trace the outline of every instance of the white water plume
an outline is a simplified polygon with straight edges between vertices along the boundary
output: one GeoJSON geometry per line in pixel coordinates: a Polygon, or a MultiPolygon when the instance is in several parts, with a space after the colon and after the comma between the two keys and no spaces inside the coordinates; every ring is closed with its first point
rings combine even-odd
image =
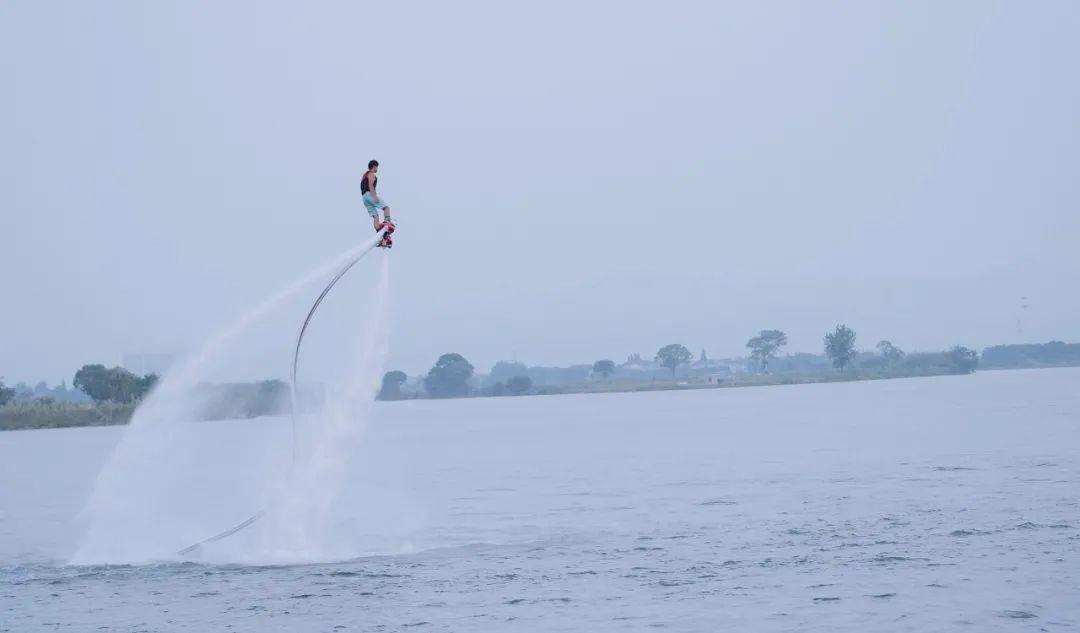
{"type": "Polygon", "coordinates": [[[388,324],[387,296],[389,289],[389,259],[387,251],[381,251],[379,280],[370,303],[372,309],[362,338],[352,354],[353,362],[322,409],[315,415],[300,415],[297,457],[287,488],[280,501],[273,505],[258,533],[261,541],[257,551],[261,561],[294,562],[347,558],[356,554],[356,544],[349,542],[348,531],[335,531],[332,524],[335,504],[341,494],[350,453],[354,452],[370,417],[374,396],[379,385],[388,348],[388,324]]]}
{"type": "MultiPolygon", "coordinates": [[[[301,559],[343,549],[328,544],[325,523],[329,518],[349,454],[367,420],[385,355],[387,331],[388,256],[381,250],[381,273],[366,320],[349,311],[350,320],[337,329],[336,314],[324,315],[322,326],[332,333],[332,350],[353,350],[340,367],[329,370],[308,352],[305,377],[322,368],[326,393],[319,408],[299,415],[295,464],[292,432],[287,417],[200,422],[200,388],[219,367],[280,348],[283,371],[301,310],[311,299],[305,292],[336,269],[374,247],[375,238],[308,272],[221,331],[164,378],[139,409],[100,474],[80,519],[87,523],[86,536],[71,563],[133,563],[174,558],[178,550],[202,540],[258,512],[268,510],[265,520],[202,553],[207,561],[301,559]],[[286,324],[260,338],[252,334],[272,316],[286,324]]],[[[338,292],[348,298],[347,286],[338,292]]]]}

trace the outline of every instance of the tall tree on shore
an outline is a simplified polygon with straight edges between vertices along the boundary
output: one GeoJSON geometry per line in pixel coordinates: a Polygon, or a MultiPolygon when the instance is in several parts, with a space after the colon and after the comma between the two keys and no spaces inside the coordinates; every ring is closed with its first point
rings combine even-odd
{"type": "Polygon", "coordinates": [[[384,374],[381,387],[377,397],[381,400],[398,400],[402,399],[401,386],[407,381],[407,376],[404,372],[397,370],[393,370],[384,374]]]}
{"type": "Polygon", "coordinates": [[[134,402],[144,397],[158,381],[158,375],[150,374],[140,377],[127,370],[120,367],[106,368],[100,364],[88,364],[79,369],[74,376],[73,386],[81,390],[96,402],[110,401],[120,403],[134,402]]]}
{"type": "Polygon", "coordinates": [[[16,394],[16,390],[14,388],[6,387],[2,379],[0,379],[0,406],[6,405],[12,400],[13,400],[16,394]]]}
{"type": "Polygon", "coordinates": [[[592,372],[594,375],[598,374],[604,377],[605,379],[615,372],[615,363],[611,360],[596,360],[593,365],[592,372]]]}
{"type": "Polygon", "coordinates": [[[876,348],[882,355],[887,362],[891,364],[896,363],[903,359],[905,354],[902,350],[891,343],[890,341],[882,340],[877,343],[876,348]]]}
{"type": "Polygon", "coordinates": [[[141,399],[146,396],[159,381],[160,379],[156,373],[151,373],[145,375],[140,378],[137,378],[137,392],[134,399],[141,399]]]}
{"type": "Polygon", "coordinates": [[[530,369],[523,363],[516,361],[498,361],[491,368],[488,375],[490,380],[504,382],[517,375],[527,375],[530,369]]]}
{"type": "Polygon", "coordinates": [[[425,387],[430,395],[435,398],[462,396],[469,394],[469,381],[473,376],[474,368],[464,357],[456,353],[450,353],[441,355],[424,380],[425,387]]]}
{"type": "Polygon", "coordinates": [[[978,355],[975,351],[960,345],[956,345],[946,352],[946,356],[953,368],[962,373],[970,373],[974,372],[978,365],[978,355]]]}
{"type": "Polygon", "coordinates": [[[108,371],[102,364],[88,364],[80,368],[74,376],[73,386],[87,394],[94,402],[102,402],[109,399],[111,392],[108,382],[108,371]]]}
{"type": "Polygon", "coordinates": [[[687,363],[691,360],[692,355],[686,347],[680,344],[670,344],[658,350],[656,357],[656,362],[662,366],[670,369],[673,377],[677,368],[681,365],[687,363]]]}
{"type": "Polygon", "coordinates": [[[528,393],[532,390],[533,384],[532,380],[527,376],[515,376],[506,382],[506,390],[511,394],[517,396],[524,395],[528,393]]]}
{"type": "Polygon", "coordinates": [[[750,351],[750,356],[759,366],[763,372],[767,372],[769,361],[775,357],[780,349],[787,344],[787,338],[785,332],[775,329],[761,331],[758,336],[753,337],[747,342],[746,346],[750,351]]]}
{"type": "Polygon", "coordinates": [[[835,368],[842,371],[856,356],[855,345],[856,333],[845,325],[837,325],[834,331],[825,335],[825,353],[832,361],[835,368]]]}

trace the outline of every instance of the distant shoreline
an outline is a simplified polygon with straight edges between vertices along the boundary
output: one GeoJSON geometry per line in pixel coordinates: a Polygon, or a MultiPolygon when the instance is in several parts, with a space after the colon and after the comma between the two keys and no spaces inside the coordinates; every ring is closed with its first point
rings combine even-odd
{"type": "MultiPolygon", "coordinates": [[[[724,379],[714,383],[670,380],[595,382],[548,389],[541,387],[529,394],[496,396],[477,394],[448,398],[415,397],[383,401],[390,402],[421,400],[446,400],[468,398],[497,398],[556,395],[723,389],[808,384],[850,382],[958,375],[967,375],[955,372],[894,373],[877,371],[852,371],[847,373],[775,374],[748,374],[724,379]]],[[[5,431],[123,425],[128,424],[137,407],[135,403],[123,404],[104,403],[92,404],[76,404],[56,403],[44,404],[26,403],[0,407],[0,431],[5,431]]],[[[1079,366],[1074,364],[1030,367],[1004,367],[988,368],[981,371],[1010,371],[1026,369],[1059,369],[1079,366]]]]}

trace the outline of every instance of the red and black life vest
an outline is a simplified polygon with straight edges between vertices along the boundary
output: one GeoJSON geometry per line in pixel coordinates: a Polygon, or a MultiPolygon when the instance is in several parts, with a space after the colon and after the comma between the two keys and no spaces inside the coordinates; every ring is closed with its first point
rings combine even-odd
{"type": "Polygon", "coordinates": [[[368,175],[372,174],[372,189],[377,185],[377,178],[369,169],[364,175],[362,179],[361,188],[362,193],[368,193],[369,189],[368,175]]]}

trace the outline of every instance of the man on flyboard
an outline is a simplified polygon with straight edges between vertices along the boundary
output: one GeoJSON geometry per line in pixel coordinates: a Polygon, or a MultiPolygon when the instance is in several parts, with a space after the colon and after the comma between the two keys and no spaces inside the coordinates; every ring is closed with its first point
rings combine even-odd
{"type": "Polygon", "coordinates": [[[386,230],[377,246],[391,249],[392,245],[391,234],[396,230],[390,215],[390,208],[377,193],[377,188],[379,164],[377,160],[371,160],[368,164],[368,170],[363,176],[361,186],[362,196],[365,207],[373,221],[374,229],[378,231],[385,228],[386,230]],[[380,210],[382,214],[382,221],[379,215],[380,210]]]}

